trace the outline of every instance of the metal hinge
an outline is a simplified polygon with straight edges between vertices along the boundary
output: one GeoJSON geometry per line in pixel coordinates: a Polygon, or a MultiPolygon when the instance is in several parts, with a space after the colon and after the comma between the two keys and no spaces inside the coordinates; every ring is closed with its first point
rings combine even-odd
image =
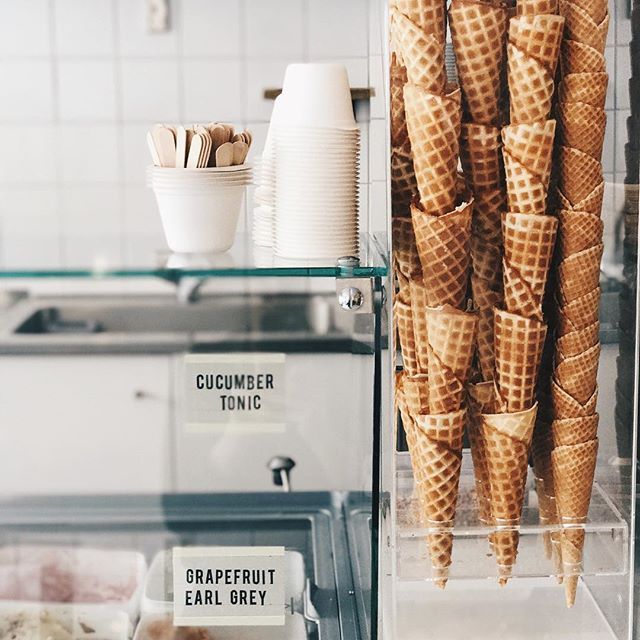
{"type": "Polygon", "coordinates": [[[348,256],[337,259],[337,265],[341,270],[344,275],[340,275],[336,280],[336,291],[340,308],[346,311],[362,314],[368,314],[373,313],[373,284],[371,278],[353,276],[354,269],[359,266],[360,262],[358,257],[348,256]]]}

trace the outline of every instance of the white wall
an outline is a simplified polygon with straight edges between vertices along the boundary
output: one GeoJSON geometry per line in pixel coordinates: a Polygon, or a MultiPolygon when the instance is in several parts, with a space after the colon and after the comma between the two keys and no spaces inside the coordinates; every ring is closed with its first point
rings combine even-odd
{"type": "Polygon", "coordinates": [[[370,228],[385,229],[384,102],[382,86],[382,35],[379,17],[383,2],[379,0],[170,0],[170,30],[164,34],[147,33],[147,0],[0,0],[0,267],[82,267],[95,261],[134,266],[150,262],[164,245],[152,195],[145,185],[144,167],[149,163],[144,137],[147,127],[155,121],[193,121],[226,120],[250,128],[255,134],[254,156],[262,148],[272,103],[261,98],[264,88],[280,86],[285,67],[289,62],[334,59],[346,63],[353,87],[376,85],[376,96],[371,104],[371,124],[367,108],[359,111],[363,133],[362,205],[367,229],[369,200],[382,199],[370,228]],[[371,163],[366,156],[370,144],[379,150],[371,163]]]}

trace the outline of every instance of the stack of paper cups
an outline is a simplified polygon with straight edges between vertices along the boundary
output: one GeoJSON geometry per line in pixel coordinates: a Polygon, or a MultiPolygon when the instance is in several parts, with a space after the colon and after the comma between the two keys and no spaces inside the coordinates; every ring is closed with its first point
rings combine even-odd
{"type": "MultiPolygon", "coordinates": [[[[334,259],[347,255],[357,255],[359,251],[358,238],[358,200],[360,133],[355,121],[346,69],[341,64],[294,64],[287,68],[282,92],[273,115],[270,130],[274,143],[275,168],[274,245],[276,254],[283,257],[302,259],[334,259]]],[[[270,195],[265,179],[259,196],[262,210],[270,195]]],[[[266,204],[265,218],[270,205],[266,204]]]]}

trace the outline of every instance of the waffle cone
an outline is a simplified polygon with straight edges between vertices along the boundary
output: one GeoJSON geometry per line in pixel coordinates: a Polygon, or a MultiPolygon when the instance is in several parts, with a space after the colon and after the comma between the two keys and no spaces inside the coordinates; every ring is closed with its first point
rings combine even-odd
{"type": "Polygon", "coordinates": [[[559,85],[559,102],[583,102],[591,105],[597,108],[604,109],[606,98],[608,79],[608,74],[605,72],[591,72],[572,73],[564,76],[559,85]]]}
{"type": "Polygon", "coordinates": [[[392,199],[393,212],[395,216],[404,216],[408,215],[409,207],[411,202],[417,193],[417,185],[410,142],[408,138],[401,147],[393,147],[391,154],[391,177],[392,199]]]}
{"type": "Polygon", "coordinates": [[[585,404],[581,404],[568,394],[552,379],[551,386],[551,398],[554,415],[556,419],[577,418],[585,417],[595,414],[597,399],[597,388],[589,399],[585,404]]]}
{"type": "Polygon", "coordinates": [[[449,305],[437,308],[427,308],[426,313],[428,344],[429,407],[431,414],[444,414],[459,410],[463,404],[465,387],[469,378],[475,343],[477,320],[476,314],[461,311],[449,305]]]}
{"type": "Polygon", "coordinates": [[[525,55],[538,61],[554,76],[559,57],[564,23],[564,18],[558,15],[548,14],[520,15],[510,20],[508,38],[509,42],[525,55]]]}
{"type": "Polygon", "coordinates": [[[578,102],[562,102],[557,105],[560,125],[560,138],[563,145],[569,147],[573,147],[599,161],[602,154],[606,124],[606,114],[604,110],[586,103],[578,102]]]}
{"type": "Polygon", "coordinates": [[[583,406],[592,396],[597,386],[597,376],[600,353],[600,344],[598,343],[586,351],[578,355],[567,358],[557,365],[554,374],[557,384],[569,395],[583,406]]]}
{"type": "Polygon", "coordinates": [[[401,53],[406,69],[409,82],[419,86],[430,93],[443,94],[446,82],[446,74],[444,62],[444,45],[434,34],[424,30],[404,14],[393,9],[391,15],[392,33],[397,48],[401,53]]]}
{"type": "Polygon", "coordinates": [[[523,212],[544,215],[547,207],[547,190],[538,177],[514,159],[507,151],[503,149],[508,207],[510,212],[523,212]]]}
{"type": "Polygon", "coordinates": [[[558,268],[559,296],[562,303],[567,304],[583,296],[597,288],[599,284],[600,268],[601,259],[603,254],[603,243],[571,255],[562,261],[558,268]]]}
{"type": "Polygon", "coordinates": [[[598,24],[602,22],[606,16],[608,11],[608,4],[606,0],[573,0],[574,4],[588,14],[593,21],[598,24]]]}
{"type": "Polygon", "coordinates": [[[470,120],[477,123],[490,125],[499,122],[500,113],[499,104],[501,89],[501,71],[508,19],[506,6],[498,3],[493,4],[471,0],[452,0],[449,12],[449,22],[459,78],[464,98],[465,110],[470,120]]]}
{"type": "Polygon", "coordinates": [[[410,375],[414,375],[420,373],[418,364],[413,324],[413,319],[411,305],[396,299],[394,303],[394,315],[396,322],[404,369],[410,375]]]}
{"type": "Polygon", "coordinates": [[[418,416],[415,421],[417,438],[414,465],[420,469],[418,486],[425,523],[430,527],[428,539],[433,574],[440,586],[444,587],[451,562],[453,536],[450,530],[454,523],[462,455],[462,439],[466,417],[465,409],[452,414],[418,416]]]}
{"type": "Polygon", "coordinates": [[[561,420],[556,420],[551,424],[551,429],[554,447],[558,447],[583,443],[596,439],[599,420],[599,415],[595,414],[590,416],[579,418],[572,418],[561,420]]]}
{"type": "Polygon", "coordinates": [[[526,318],[496,309],[494,331],[496,368],[495,377],[497,410],[504,413],[514,413],[528,409],[533,405],[539,367],[546,335],[546,325],[534,319],[526,318]]]}
{"type": "Polygon", "coordinates": [[[558,335],[563,336],[573,331],[584,328],[598,321],[599,316],[600,294],[600,289],[597,287],[588,293],[560,307],[558,321],[558,335]]]}
{"type": "MultiPolygon", "coordinates": [[[[543,420],[538,416],[532,439],[531,450],[531,455],[535,477],[543,482],[542,488],[546,497],[555,497],[551,461],[551,452],[554,446],[551,425],[545,420],[543,420]]],[[[547,513],[543,516],[549,518],[551,514],[547,513]]]]}
{"type": "Polygon", "coordinates": [[[517,15],[528,15],[551,14],[556,14],[558,11],[558,0],[519,0],[516,4],[517,15]]]}
{"type": "Polygon", "coordinates": [[[429,399],[429,387],[428,376],[425,374],[418,374],[416,375],[405,375],[403,382],[403,387],[404,399],[406,403],[407,409],[411,417],[415,420],[417,416],[428,413],[429,399]]]}
{"type": "Polygon", "coordinates": [[[557,246],[560,261],[574,254],[578,253],[602,243],[604,222],[598,215],[561,209],[558,213],[558,237],[557,246]]]}
{"type": "Polygon", "coordinates": [[[607,12],[599,22],[595,22],[588,12],[579,6],[579,3],[571,2],[568,0],[559,0],[559,13],[565,17],[565,38],[584,43],[602,53],[604,52],[609,24],[609,16],[607,12]]]}
{"type": "Polygon", "coordinates": [[[407,405],[404,388],[404,382],[406,374],[404,371],[398,371],[396,375],[395,400],[395,406],[396,412],[399,412],[408,447],[413,472],[415,478],[415,469],[413,463],[414,452],[416,449],[416,443],[415,426],[407,405]]]}
{"type": "Polygon", "coordinates": [[[559,188],[557,192],[558,200],[560,204],[560,208],[589,213],[599,216],[601,213],[602,205],[604,194],[604,180],[601,180],[594,188],[588,196],[574,205],[574,204],[569,201],[559,188]]]}
{"type": "Polygon", "coordinates": [[[552,454],[552,459],[558,512],[563,525],[562,546],[562,554],[565,577],[565,594],[568,607],[572,606],[575,601],[577,578],[582,571],[582,560],[584,541],[584,529],[578,526],[586,521],[589,508],[597,458],[598,440],[595,439],[575,445],[566,445],[555,448],[552,454]]]}
{"type": "Polygon", "coordinates": [[[428,372],[428,346],[426,309],[427,307],[427,289],[422,278],[410,280],[410,301],[412,312],[414,332],[418,365],[419,370],[423,373],[428,372]]]}
{"type": "Polygon", "coordinates": [[[530,214],[506,213],[503,218],[504,258],[504,279],[505,305],[508,311],[524,316],[542,320],[542,303],[554,249],[557,226],[557,219],[549,216],[530,214]]]}
{"type": "Polygon", "coordinates": [[[412,205],[412,215],[418,250],[421,261],[429,306],[436,307],[447,304],[458,308],[462,307],[466,297],[468,275],[470,263],[470,242],[472,207],[472,201],[464,204],[447,214],[440,216],[427,214],[417,205],[412,205]]]}
{"type": "Polygon", "coordinates": [[[546,191],[548,186],[551,169],[551,164],[556,124],[555,120],[546,120],[541,122],[525,123],[506,126],[502,129],[502,138],[505,150],[515,160],[532,174],[536,176],[546,191]]]}
{"type": "Polygon", "coordinates": [[[474,193],[500,188],[502,182],[501,151],[500,130],[495,126],[472,123],[463,123],[461,127],[460,153],[463,170],[470,187],[474,193]]]}
{"type": "Polygon", "coordinates": [[[501,583],[506,582],[515,563],[519,538],[517,528],[520,522],[528,464],[529,450],[537,412],[537,403],[525,412],[503,414],[482,414],[482,426],[489,477],[491,512],[496,530],[492,537],[501,583]]]}
{"type": "Polygon", "coordinates": [[[599,322],[595,322],[582,329],[570,332],[558,338],[556,344],[556,361],[561,362],[562,360],[576,356],[584,352],[598,344],[599,338],[599,322]]]}
{"type": "Polygon", "coordinates": [[[458,159],[461,111],[460,106],[460,90],[456,89],[444,96],[433,94],[414,84],[406,84],[404,92],[407,124],[412,147],[415,173],[422,206],[427,212],[435,214],[444,214],[452,210],[455,203],[457,188],[457,167],[458,159]]]}
{"type": "Polygon", "coordinates": [[[484,381],[493,381],[495,374],[494,330],[494,307],[499,306],[501,297],[499,293],[494,293],[496,304],[492,306],[481,307],[478,311],[477,351],[481,375],[484,381]]]}
{"type": "Polygon", "coordinates": [[[510,101],[510,118],[512,124],[543,121],[547,119],[551,110],[551,106],[554,89],[553,75],[544,65],[534,58],[527,55],[509,42],[507,46],[508,72],[508,81],[510,101]]]}
{"type": "Polygon", "coordinates": [[[482,414],[494,412],[494,387],[491,381],[468,386],[468,417],[467,430],[471,451],[473,465],[479,517],[480,521],[486,524],[491,524],[490,488],[485,446],[482,427],[482,414]]]}
{"type": "Polygon", "coordinates": [[[502,286],[501,264],[502,260],[502,215],[506,210],[506,196],[503,189],[496,189],[488,191],[480,191],[474,200],[472,224],[471,249],[474,279],[485,281],[491,290],[501,290],[502,286]]]}
{"type": "Polygon", "coordinates": [[[562,42],[561,59],[562,74],[565,75],[573,73],[606,73],[606,61],[604,55],[596,49],[584,43],[572,40],[566,39],[562,42]]]}
{"type": "Polygon", "coordinates": [[[445,4],[437,0],[393,0],[394,5],[398,11],[406,16],[423,30],[434,34],[439,42],[444,42],[445,38],[445,4]]]}
{"type": "Polygon", "coordinates": [[[580,150],[560,145],[558,158],[560,185],[563,194],[573,205],[585,199],[602,181],[602,167],[600,162],[580,150]]]}
{"type": "Polygon", "coordinates": [[[404,86],[408,81],[407,70],[398,60],[396,53],[391,53],[390,76],[391,142],[393,146],[402,146],[408,138],[408,132],[406,126],[406,121],[403,92],[404,86]]]}
{"type": "Polygon", "coordinates": [[[422,270],[419,256],[417,250],[416,241],[412,221],[410,217],[397,217],[392,220],[393,255],[398,268],[407,279],[422,278],[422,270]]]}

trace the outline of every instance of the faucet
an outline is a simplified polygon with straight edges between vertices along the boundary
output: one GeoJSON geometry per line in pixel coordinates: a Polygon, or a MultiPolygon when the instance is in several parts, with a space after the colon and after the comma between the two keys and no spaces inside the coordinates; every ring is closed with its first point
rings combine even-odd
{"type": "Polygon", "coordinates": [[[291,492],[290,473],[295,464],[295,463],[292,459],[285,456],[275,456],[269,460],[267,466],[272,473],[272,476],[274,485],[283,487],[283,492],[291,492]]]}
{"type": "Polygon", "coordinates": [[[177,297],[179,305],[195,304],[200,298],[200,291],[207,279],[206,278],[188,277],[184,277],[179,280],[177,284],[177,297]]]}

